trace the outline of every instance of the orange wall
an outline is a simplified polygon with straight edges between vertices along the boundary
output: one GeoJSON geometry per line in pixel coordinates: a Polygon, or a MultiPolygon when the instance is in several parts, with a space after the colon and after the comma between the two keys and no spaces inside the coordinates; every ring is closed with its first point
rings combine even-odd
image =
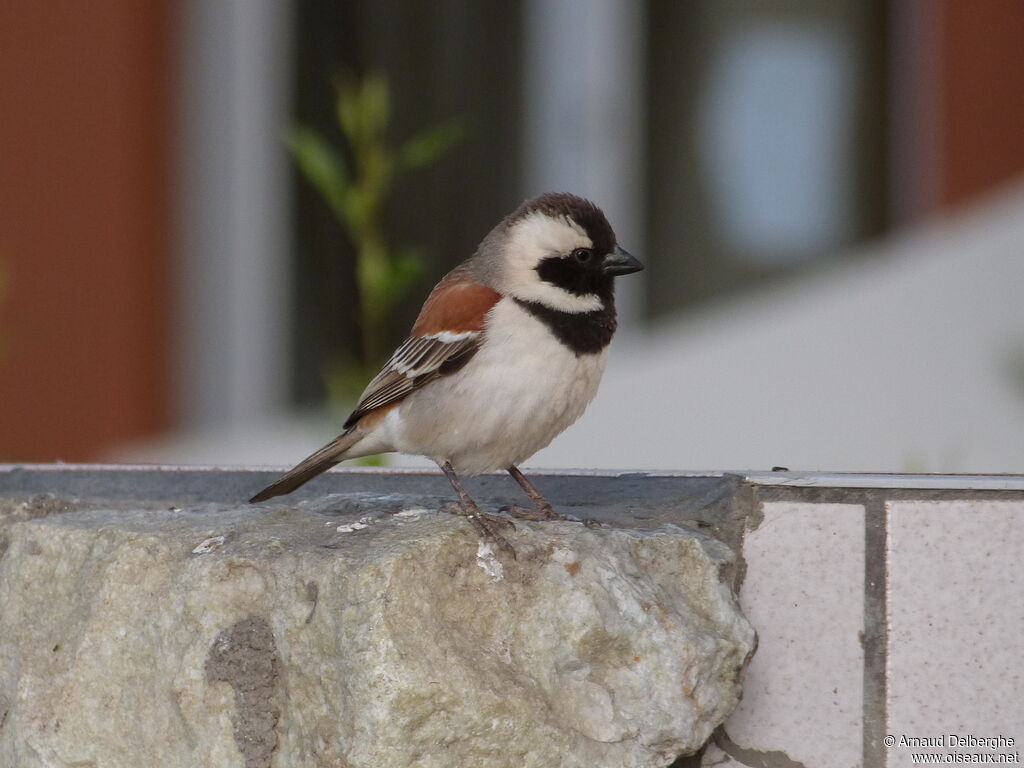
{"type": "Polygon", "coordinates": [[[0,3],[0,281],[4,287],[0,303],[0,460],[89,460],[116,441],[151,434],[167,425],[169,409],[168,360],[169,107],[169,6],[164,0],[83,2],[79,0],[15,0],[0,3]]]}
{"type": "Polygon", "coordinates": [[[940,64],[941,158],[940,199],[943,204],[958,203],[1024,172],[1024,0],[943,0],[934,4],[940,19],[940,64]]]}

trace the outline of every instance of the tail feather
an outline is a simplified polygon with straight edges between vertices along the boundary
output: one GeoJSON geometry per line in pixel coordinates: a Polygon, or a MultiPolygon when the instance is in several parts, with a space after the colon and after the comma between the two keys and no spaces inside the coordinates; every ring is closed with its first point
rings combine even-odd
{"type": "Polygon", "coordinates": [[[316,476],[343,460],[347,451],[365,435],[357,427],[344,433],[302,461],[273,483],[252,497],[248,503],[258,503],[279,495],[290,493],[316,476]]]}

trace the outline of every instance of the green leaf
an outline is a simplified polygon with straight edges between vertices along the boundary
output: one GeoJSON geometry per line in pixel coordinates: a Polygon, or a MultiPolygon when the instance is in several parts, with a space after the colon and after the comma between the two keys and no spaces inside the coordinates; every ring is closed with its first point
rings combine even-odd
{"type": "Polygon", "coordinates": [[[320,133],[310,128],[299,125],[294,128],[287,140],[287,144],[302,174],[317,190],[334,212],[336,216],[344,222],[348,219],[349,191],[350,185],[349,174],[341,156],[320,133]]]}
{"type": "Polygon", "coordinates": [[[366,136],[380,137],[384,135],[390,120],[390,91],[387,78],[378,72],[367,75],[363,83],[361,103],[362,117],[366,136]]]}
{"type": "Polygon", "coordinates": [[[360,80],[352,76],[344,77],[338,85],[336,105],[337,119],[344,134],[358,154],[362,148],[381,142],[386,132],[390,119],[391,96],[387,78],[380,73],[369,73],[360,80]]]}
{"type": "Polygon", "coordinates": [[[422,168],[435,162],[465,140],[469,133],[467,119],[459,117],[450,119],[417,134],[403,144],[400,151],[400,160],[403,167],[410,169],[422,168]]]}

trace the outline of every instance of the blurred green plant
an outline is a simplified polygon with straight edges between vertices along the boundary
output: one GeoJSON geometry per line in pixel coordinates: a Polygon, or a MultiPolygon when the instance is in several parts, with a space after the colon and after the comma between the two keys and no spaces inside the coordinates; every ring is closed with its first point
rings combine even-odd
{"type": "Polygon", "coordinates": [[[337,218],[355,248],[361,345],[352,362],[342,367],[342,372],[327,378],[332,397],[351,401],[390,353],[389,320],[394,308],[424,271],[424,253],[421,248],[392,246],[383,221],[386,204],[397,182],[406,174],[432,165],[462,142],[468,133],[466,121],[463,117],[446,120],[423,130],[398,145],[390,143],[388,133],[392,110],[391,92],[386,76],[374,72],[361,78],[346,76],[337,85],[336,119],[346,146],[339,148],[331,144],[320,132],[304,124],[294,128],[287,143],[301,174],[312,184],[337,218]]]}

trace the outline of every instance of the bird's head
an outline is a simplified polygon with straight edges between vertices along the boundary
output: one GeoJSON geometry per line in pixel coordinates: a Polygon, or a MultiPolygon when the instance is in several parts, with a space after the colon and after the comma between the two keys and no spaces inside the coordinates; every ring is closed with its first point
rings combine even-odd
{"type": "Polygon", "coordinates": [[[495,288],[522,301],[538,303],[550,308],[569,313],[591,312],[604,308],[612,298],[614,277],[643,270],[643,265],[617,244],[614,232],[601,210],[588,200],[567,193],[548,193],[527,201],[505,219],[484,242],[481,250],[492,260],[495,288]]]}

